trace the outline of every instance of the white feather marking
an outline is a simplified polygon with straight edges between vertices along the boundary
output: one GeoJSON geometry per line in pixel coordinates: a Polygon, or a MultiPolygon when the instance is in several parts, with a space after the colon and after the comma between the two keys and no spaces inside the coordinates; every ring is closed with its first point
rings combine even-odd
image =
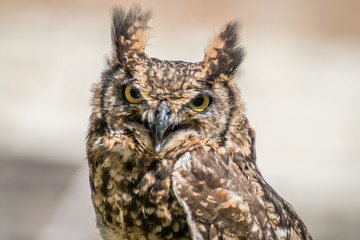
{"type": "Polygon", "coordinates": [[[279,239],[286,237],[287,237],[288,233],[288,230],[285,228],[276,228],[275,231],[276,234],[279,239]]]}
{"type": "Polygon", "coordinates": [[[175,163],[173,169],[174,171],[178,169],[180,167],[182,167],[184,169],[188,169],[188,168],[190,164],[190,154],[191,153],[187,152],[181,156],[175,163]]]}

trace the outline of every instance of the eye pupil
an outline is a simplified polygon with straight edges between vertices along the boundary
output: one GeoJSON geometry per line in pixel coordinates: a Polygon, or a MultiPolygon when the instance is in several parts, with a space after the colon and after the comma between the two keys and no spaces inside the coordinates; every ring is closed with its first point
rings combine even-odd
{"type": "Polygon", "coordinates": [[[141,97],[141,95],[138,89],[134,88],[131,88],[130,93],[131,96],[136,99],[141,97]]]}
{"type": "Polygon", "coordinates": [[[193,99],[191,103],[195,106],[197,107],[201,106],[204,102],[204,96],[202,95],[197,96],[195,99],[193,99]]]}

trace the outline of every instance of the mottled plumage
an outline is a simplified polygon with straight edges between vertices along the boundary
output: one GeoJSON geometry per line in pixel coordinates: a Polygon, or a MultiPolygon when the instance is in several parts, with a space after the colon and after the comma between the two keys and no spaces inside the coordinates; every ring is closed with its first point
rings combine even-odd
{"type": "Polygon", "coordinates": [[[288,202],[284,200],[266,183],[256,165],[255,143],[255,133],[244,115],[243,106],[238,89],[232,78],[244,55],[242,49],[238,44],[238,25],[235,21],[227,24],[213,39],[205,52],[204,60],[197,63],[191,63],[179,61],[165,61],[149,57],[145,54],[147,23],[150,18],[150,12],[141,11],[139,7],[134,7],[128,11],[121,9],[114,9],[112,33],[114,54],[102,76],[101,81],[94,86],[93,109],[87,143],[92,199],[101,235],[105,240],[132,239],[312,239],[304,224],[288,202]]]}

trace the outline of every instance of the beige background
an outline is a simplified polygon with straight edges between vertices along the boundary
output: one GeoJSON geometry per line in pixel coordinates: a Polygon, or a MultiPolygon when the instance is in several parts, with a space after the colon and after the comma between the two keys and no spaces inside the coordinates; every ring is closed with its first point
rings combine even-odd
{"type": "MultiPolygon", "coordinates": [[[[360,168],[360,93],[360,1],[353,0],[239,1],[222,1],[142,1],[142,5],[153,9],[152,34],[147,50],[150,56],[166,59],[200,61],[208,41],[224,23],[235,18],[240,20],[242,25],[241,36],[247,55],[238,77],[238,81],[247,109],[247,116],[257,132],[257,146],[258,164],[267,181],[285,198],[293,205],[305,222],[315,239],[357,239],[360,234],[360,180],[358,172],[360,168]]],[[[0,5],[0,234],[0,239],[99,239],[94,223],[94,215],[90,201],[85,154],[85,139],[90,111],[91,85],[97,81],[105,64],[105,55],[111,54],[110,29],[111,7],[115,5],[131,5],[131,1],[69,1],[9,1],[1,0],[0,5]]]]}

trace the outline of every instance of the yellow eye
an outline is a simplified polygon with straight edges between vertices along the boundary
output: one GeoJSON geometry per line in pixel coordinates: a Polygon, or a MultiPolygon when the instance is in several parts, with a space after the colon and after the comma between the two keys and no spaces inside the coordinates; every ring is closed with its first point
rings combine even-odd
{"type": "Polygon", "coordinates": [[[124,95],[126,100],[131,103],[138,103],[142,101],[143,99],[138,89],[133,87],[129,85],[126,85],[124,89],[124,95]]]}
{"type": "Polygon", "coordinates": [[[188,102],[188,106],[195,111],[200,112],[201,112],[207,109],[208,106],[210,105],[211,101],[210,97],[208,95],[204,95],[200,94],[194,98],[189,104],[188,102]]]}

